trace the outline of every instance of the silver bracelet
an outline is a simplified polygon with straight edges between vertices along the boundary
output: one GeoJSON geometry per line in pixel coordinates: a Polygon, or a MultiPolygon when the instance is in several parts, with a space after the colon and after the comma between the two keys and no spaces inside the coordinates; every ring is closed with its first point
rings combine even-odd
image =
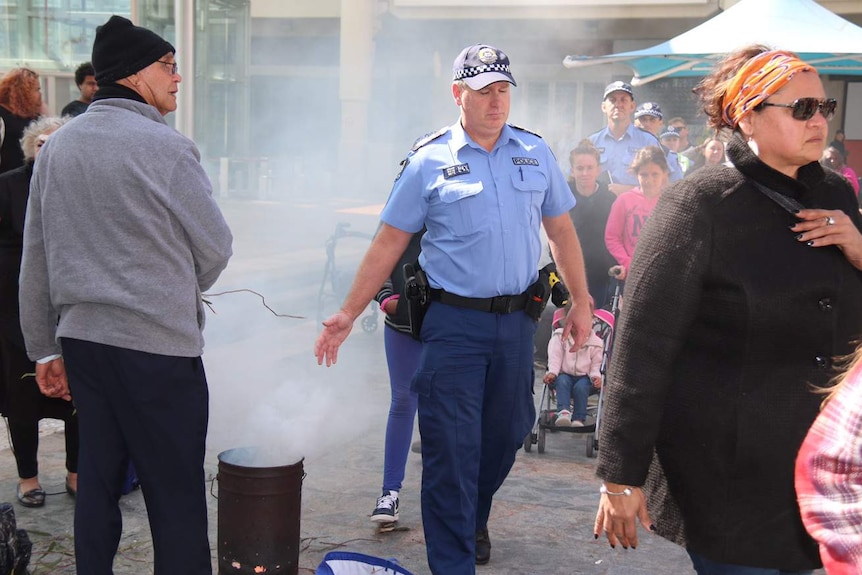
{"type": "Polygon", "coordinates": [[[611,496],[632,496],[632,489],[629,487],[624,488],[622,492],[613,492],[608,490],[606,486],[602,484],[599,490],[601,494],[611,496]]]}

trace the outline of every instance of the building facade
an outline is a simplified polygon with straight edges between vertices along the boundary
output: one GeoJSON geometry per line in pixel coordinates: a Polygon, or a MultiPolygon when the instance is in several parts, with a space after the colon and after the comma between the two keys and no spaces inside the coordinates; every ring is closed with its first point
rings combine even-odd
{"type": "MultiPolygon", "coordinates": [[[[518,86],[513,96],[511,121],[542,134],[551,143],[588,135],[604,123],[599,107],[603,85],[615,79],[629,80],[632,72],[623,66],[600,66],[574,71],[561,66],[567,54],[599,55],[658,44],[710,18],[737,0],[606,0],[183,0],[0,0],[0,70],[23,65],[39,71],[47,104],[54,113],[78,95],[72,78],[76,65],[89,59],[96,26],[116,12],[152,29],[176,45],[182,78],[179,111],[170,117],[175,126],[198,142],[208,168],[222,193],[279,199],[311,193],[384,199],[401,157],[417,137],[454,121],[458,114],[450,95],[451,61],[463,46],[479,42],[497,45],[509,54],[518,86]]],[[[689,79],[664,79],[636,90],[636,99],[660,101],[666,117],[681,115],[696,127],[699,122],[689,79]]],[[[856,23],[862,23],[862,3],[857,0],[823,0],[821,5],[856,23]]],[[[839,79],[826,85],[830,95],[841,97],[845,83],[839,79]]]]}

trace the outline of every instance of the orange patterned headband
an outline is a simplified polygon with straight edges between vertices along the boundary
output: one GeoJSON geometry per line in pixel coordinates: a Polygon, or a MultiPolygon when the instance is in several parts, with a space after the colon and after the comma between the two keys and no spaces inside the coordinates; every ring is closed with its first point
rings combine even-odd
{"type": "Polygon", "coordinates": [[[790,52],[773,50],[761,53],[748,61],[737,73],[729,83],[722,101],[722,112],[724,121],[734,129],[740,120],[754,108],[785,86],[792,78],[796,72],[815,70],[790,52]]]}

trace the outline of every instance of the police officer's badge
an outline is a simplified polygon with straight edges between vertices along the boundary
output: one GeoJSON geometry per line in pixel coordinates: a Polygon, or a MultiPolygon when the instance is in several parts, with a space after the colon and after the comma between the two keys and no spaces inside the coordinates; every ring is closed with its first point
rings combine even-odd
{"type": "Polygon", "coordinates": [[[652,110],[653,108],[654,107],[652,102],[647,102],[643,104],[643,110],[648,111],[652,110]]]}
{"type": "Polygon", "coordinates": [[[498,59],[496,51],[493,48],[485,47],[480,49],[478,53],[478,57],[481,62],[487,65],[494,64],[498,59]]]}

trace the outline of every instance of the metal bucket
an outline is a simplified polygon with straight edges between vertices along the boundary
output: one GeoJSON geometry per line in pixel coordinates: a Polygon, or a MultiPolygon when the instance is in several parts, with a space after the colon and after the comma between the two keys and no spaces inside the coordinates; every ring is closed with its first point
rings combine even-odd
{"type": "Polygon", "coordinates": [[[218,454],[218,575],[256,575],[263,573],[270,575],[297,575],[300,537],[301,486],[304,478],[303,459],[291,464],[280,463],[273,452],[260,448],[234,448],[218,454]]]}

